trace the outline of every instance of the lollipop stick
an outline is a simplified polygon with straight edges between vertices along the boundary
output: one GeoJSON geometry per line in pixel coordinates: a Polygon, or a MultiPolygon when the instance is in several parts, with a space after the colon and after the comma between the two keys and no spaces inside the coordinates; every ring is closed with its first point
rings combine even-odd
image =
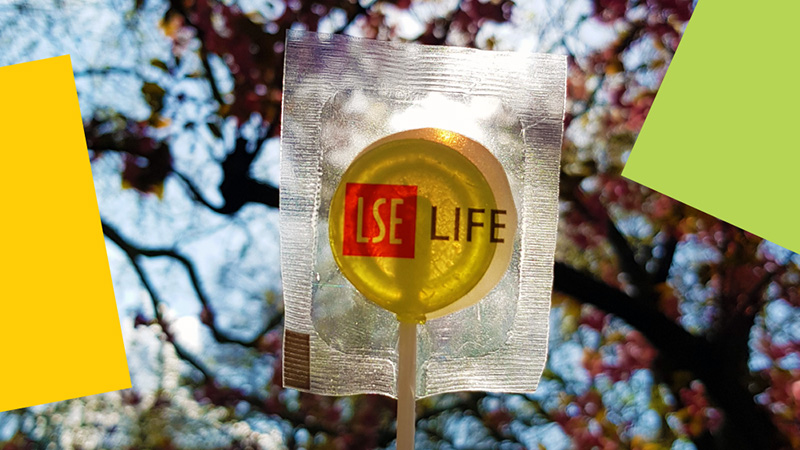
{"type": "Polygon", "coordinates": [[[412,322],[405,322],[401,321],[399,329],[397,386],[398,407],[397,414],[397,450],[413,450],[415,433],[415,403],[416,381],[416,355],[417,351],[416,324],[412,322]]]}

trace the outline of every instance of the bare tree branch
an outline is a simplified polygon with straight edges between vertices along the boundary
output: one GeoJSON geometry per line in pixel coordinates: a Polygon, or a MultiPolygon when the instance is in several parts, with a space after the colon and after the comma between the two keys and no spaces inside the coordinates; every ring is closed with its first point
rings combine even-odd
{"type": "MultiPolygon", "coordinates": [[[[161,306],[163,303],[137,260],[138,255],[135,251],[133,247],[124,242],[115,240],[113,236],[105,235],[119,246],[128,257],[143,286],[149,295],[157,322],[161,328],[168,340],[173,346],[177,354],[180,358],[188,363],[201,373],[204,379],[211,379],[211,370],[197,358],[188,351],[177,341],[172,333],[168,324],[161,313],[161,306]]],[[[107,226],[103,224],[104,233],[106,233],[107,226]]]]}
{"type": "Polygon", "coordinates": [[[205,31],[194,24],[190,17],[189,13],[181,0],[170,0],[170,7],[175,11],[182,16],[186,23],[196,30],[197,37],[201,44],[200,53],[201,60],[211,91],[213,98],[221,105],[225,104],[219,89],[218,84],[215,78],[209,61],[209,57],[205,42],[205,31]]]}
{"type": "MultiPolygon", "coordinates": [[[[254,348],[263,336],[263,335],[281,324],[282,316],[276,313],[272,318],[252,340],[242,340],[231,337],[220,331],[215,322],[215,313],[209,300],[202,286],[194,266],[185,255],[171,249],[147,249],[136,247],[123,238],[114,228],[103,222],[102,228],[105,235],[128,255],[141,277],[147,278],[135,259],[140,256],[149,257],[168,257],[177,261],[186,269],[193,287],[206,315],[202,321],[211,331],[215,340],[221,343],[232,343],[254,348]]],[[[152,297],[156,294],[148,282],[146,286],[152,297]]],[[[161,320],[157,312],[157,320],[161,320]]]]}

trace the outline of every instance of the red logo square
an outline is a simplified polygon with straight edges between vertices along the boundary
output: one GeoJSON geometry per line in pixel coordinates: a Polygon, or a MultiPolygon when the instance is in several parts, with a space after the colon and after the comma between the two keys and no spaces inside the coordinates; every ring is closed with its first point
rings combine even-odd
{"type": "Polygon", "coordinates": [[[392,257],[399,258],[414,258],[416,222],[417,186],[375,184],[347,183],[345,193],[343,254],[350,256],[392,257]]]}

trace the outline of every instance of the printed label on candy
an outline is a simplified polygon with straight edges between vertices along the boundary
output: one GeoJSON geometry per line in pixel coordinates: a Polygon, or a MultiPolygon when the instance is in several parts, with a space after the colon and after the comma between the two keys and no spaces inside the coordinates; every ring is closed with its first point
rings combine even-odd
{"type": "Polygon", "coordinates": [[[506,176],[501,165],[484,146],[461,135],[438,129],[422,129],[399,133],[377,141],[357,156],[343,176],[331,202],[329,234],[334,257],[342,272],[367,299],[396,314],[399,320],[422,322],[474,304],[489,292],[502,277],[510,261],[517,221],[516,211],[506,176]]]}
{"type": "Polygon", "coordinates": [[[416,218],[417,186],[351,183],[347,183],[345,196],[343,254],[349,256],[393,257],[401,258],[414,258],[416,218]]]}

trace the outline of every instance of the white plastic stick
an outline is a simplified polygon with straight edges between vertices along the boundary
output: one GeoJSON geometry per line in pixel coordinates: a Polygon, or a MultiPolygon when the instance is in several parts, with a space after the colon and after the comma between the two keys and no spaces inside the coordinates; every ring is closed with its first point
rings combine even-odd
{"type": "Polygon", "coordinates": [[[397,413],[397,450],[414,450],[415,424],[416,360],[417,347],[416,330],[416,323],[400,322],[399,330],[397,385],[398,408],[397,413]]]}

